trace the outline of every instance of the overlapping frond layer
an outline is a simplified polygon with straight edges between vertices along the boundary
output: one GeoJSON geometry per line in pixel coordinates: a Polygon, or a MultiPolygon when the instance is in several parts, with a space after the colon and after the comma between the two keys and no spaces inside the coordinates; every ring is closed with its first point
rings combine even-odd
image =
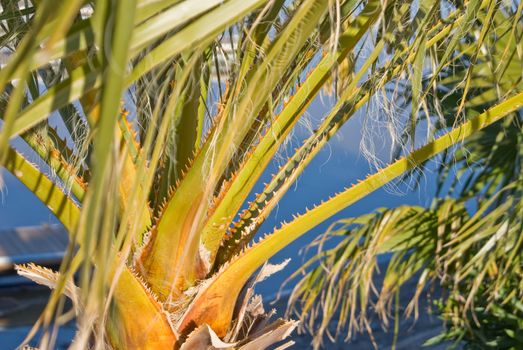
{"type": "MultiPolygon", "coordinates": [[[[490,183],[486,195],[520,178],[522,152],[509,151],[514,140],[521,141],[518,111],[523,103],[521,91],[521,3],[516,9],[490,0],[472,0],[453,4],[445,18],[439,1],[406,2],[303,0],[185,0],[67,1],[57,5],[51,0],[29,2],[2,2],[2,49],[14,52],[0,72],[0,161],[58,216],[75,241],[62,267],[68,279],[78,273],[80,307],[78,347],[103,346],[109,341],[114,348],[236,347],[245,349],[269,346],[283,340],[297,324],[278,320],[272,323],[253,293],[254,274],[271,256],[315,226],[361,198],[471,135],[486,141],[469,155],[483,170],[477,178],[470,177],[465,168],[468,153],[457,154],[466,194],[481,180],[490,183]],[[254,245],[248,246],[263,222],[304,169],[348,119],[377,95],[400,91],[410,110],[400,146],[414,145],[417,125],[432,122],[432,104],[442,124],[455,126],[438,138],[427,137],[427,145],[417,150],[403,146],[404,157],[280,227],[254,245]],[[322,120],[244,212],[239,212],[261,177],[321,91],[332,85],[336,85],[335,99],[322,120]],[[26,142],[45,170],[32,165],[12,141],[26,142]],[[460,62],[472,62],[476,66],[455,70],[460,62]],[[496,40],[505,47],[493,49],[496,40]]],[[[433,236],[413,234],[441,229],[454,207],[451,203],[430,214],[417,207],[382,213],[379,219],[364,222],[379,232],[365,243],[365,253],[352,241],[332,255],[346,254],[358,261],[386,252],[401,253],[408,247],[430,241],[420,253],[393,260],[382,294],[381,312],[400,283],[421,267],[433,236]],[[415,227],[401,216],[427,221],[429,227],[415,227]]],[[[438,251],[448,262],[482,240],[487,243],[459,270],[462,275],[472,274],[484,260],[489,261],[489,273],[501,267],[487,256],[510,231],[505,223],[473,218],[460,236],[438,251]],[[472,233],[480,224],[492,228],[475,237],[472,233]]],[[[342,265],[332,260],[332,275],[313,274],[310,279],[335,289],[332,281],[342,273],[342,265]]],[[[328,319],[339,302],[350,313],[338,289],[323,302],[328,319]]],[[[36,268],[25,268],[25,273],[52,285],[59,275],[36,268]]],[[[43,318],[46,329],[57,314],[59,288],[43,318]]],[[[355,271],[344,282],[364,281],[368,286],[372,268],[355,271]]],[[[315,288],[304,303],[305,312],[314,310],[315,288]]],[[[43,347],[52,348],[52,336],[43,347]]]]}
{"type": "Polygon", "coordinates": [[[212,214],[202,232],[202,242],[211,253],[211,257],[214,257],[221,240],[224,236],[229,224],[233,219],[250,192],[278,149],[311,102],[327,80],[332,69],[347,56],[379,16],[379,2],[370,2],[356,19],[348,24],[349,29],[341,35],[337,53],[327,52],[321,60],[298,88],[296,92],[285,105],[280,113],[265,132],[261,139],[233,179],[230,186],[212,214]]]}
{"type": "Polygon", "coordinates": [[[195,300],[182,320],[181,328],[187,327],[190,322],[198,324],[208,323],[219,334],[224,334],[232,318],[235,300],[231,300],[230,295],[238,295],[242,287],[256,270],[268,259],[284,247],[317,225],[363,197],[393,180],[405,172],[455,144],[456,140],[460,140],[493,123],[523,106],[523,93],[519,93],[473,119],[465,123],[410,154],[409,157],[402,158],[326,201],[291,221],[264,238],[259,242],[246,249],[237,257],[233,259],[221,269],[206,287],[196,296],[195,300]]]}
{"type": "Polygon", "coordinates": [[[238,99],[237,106],[224,107],[229,113],[220,118],[216,133],[206,143],[191,165],[180,184],[168,202],[141,258],[141,270],[153,289],[165,300],[172,293],[178,293],[188,288],[208,273],[211,263],[207,254],[200,249],[201,226],[213,197],[215,186],[221,177],[234,150],[249,130],[249,126],[259,113],[268,96],[255,93],[257,89],[262,88],[271,91],[279,80],[280,75],[284,72],[315,27],[302,19],[309,19],[311,24],[318,22],[327,10],[327,1],[305,1],[297,10],[296,15],[289,20],[284,29],[274,41],[262,62],[257,65],[246,78],[246,89],[238,99]],[[176,265],[179,269],[171,269],[176,265]]]}

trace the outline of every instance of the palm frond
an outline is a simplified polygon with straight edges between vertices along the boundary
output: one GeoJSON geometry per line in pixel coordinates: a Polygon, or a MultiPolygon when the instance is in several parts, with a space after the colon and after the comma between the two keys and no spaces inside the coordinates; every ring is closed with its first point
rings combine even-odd
{"type": "MultiPolygon", "coordinates": [[[[454,82],[442,79],[460,58],[476,62],[479,67],[459,73],[469,84],[459,92],[470,97],[478,74],[485,72],[483,47],[498,35],[510,47],[519,47],[520,16],[491,1],[472,0],[452,5],[449,17],[442,17],[439,1],[424,2],[415,12],[414,2],[342,1],[184,0],[67,1],[58,6],[49,0],[27,3],[27,8],[2,3],[2,47],[13,53],[0,72],[2,130],[0,134],[0,162],[46,203],[72,234],[71,247],[56,278],[56,287],[39,324],[47,331],[59,320],[66,284],[77,273],[80,305],[76,347],[185,347],[195,344],[255,348],[283,341],[296,324],[279,320],[272,323],[256,297],[249,303],[255,272],[277,251],[344,208],[438,154],[500,121],[510,125],[523,102],[519,81],[503,83],[504,92],[493,97],[486,86],[481,98],[493,102],[462,119],[448,115],[476,108],[478,101],[454,103],[446,117],[458,121],[448,130],[372,175],[277,229],[260,242],[248,247],[256,232],[297,177],[347,120],[387,89],[407,77],[414,87],[408,137],[413,137],[421,112],[433,113],[427,106],[435,81],[441,87],[454,82]],[[318,126],[243,213],[239,212],[263,174],[304,116],[310,104],[336,83],[335,101],[318,126]],[[16,139],[26,143],[43,166],[37,169],[11,142],[16,139]],[[460,39],[479,31],[481,39],[477,45],[460,39]],[[426,80],[424,65],[433,64],[435,75],[426,80]],[[501,20],[506,13],[511,23],[507,25],[501,20]]],[[[517,50],[507,49],[498,55],[500,76],[511,75],[519,68],[511,62],[517,50]]],[[[426,250],[416,261],[404,252],[392,270],[418,271],[426,250]]],[[[478,245],[469,232],[440,253],[478,245]]],[[[468,275],[489,255],[480,250],[461,272],[468,275]]],[[[519,168],[514,168],[493,186],[502,186],[514,181],[519,168]]],[[[492,229],[499,224],[473,217],[471,221],[492,229]]],[[[386,287],[391,291],[404,280],[391,276],[386,287]]],[[[480,239],[497,241],[496,234],[486,230],[480,239]]],[[[380,254],[391,247],[368,244],[380,254]]],[[[46,337],[43,346],[52,347],[52,337],[46,337]]],[[[331,310],[337,295],[328,300],[331,310]]]]}

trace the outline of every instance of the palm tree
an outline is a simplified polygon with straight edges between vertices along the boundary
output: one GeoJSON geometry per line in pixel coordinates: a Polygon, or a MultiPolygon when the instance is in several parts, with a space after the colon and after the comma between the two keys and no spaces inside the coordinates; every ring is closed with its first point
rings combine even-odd
{"type": "MultiPolygon", "coordinates": [[[[75,316],[79,331],[72,345],[76,348],[189,348],[208,347],[263,348],[283,340],[297,324],[281,319],[271,322],[251,286],[284,266],[266,264],[269,258],[300,236],[364,196],[469,136],[521,108],[523,93],[514,87],[487,110],[463,121],[419,149],[413,150],[358,184],[339,193],[252,244],[259,227],[297,177],[340,127],[379,91],[389,88],[391,80],[407,76],[412,82],[412,133],[418,120],[415,116],[424,102],[422,71],[426,56],[433,58],[438,72],[451,65],[461,37],[484,12],[491,16],[507,10],[493,2],[473,0],[453,5],[449,15],[442,20],[440,2],[420,3],[419,9],[411,2],[301,0],[291,2],[280,0],[174,0],[66,1],[37,0],[21,2],[2,1],[2,51],[12,54],[0,73],[1,108],[0,163],[42,200],[70,232],[70,247],[58,273],[32,265],[18,266],[19,273],[55,289],[37,325],[45,330],[40,346],[52,349],[56,327],[75,316]],[[319,91],[335,84],[337,99],[320,124],[250,203],[245,203],[264,171],[319,91]],[[74,310],[64,310],[64,295],[73,300],[74,310]],[[363,58],[362,49],[370,45],[370,54],[363,58]],[[27,160],[38,155],[38,165],[27,160]]],[[[518,23],[520,17],[512,15],[512,23],[518,23]]]]}
{"type": "MultiPolygon", "coordinates": [[[[468,137],[460,147],[449,149],[436,161],[426,165],[438,168],[436,194],[430,207],[406,206],[379,209],[374,213],[338,221],[312,245],[319,250],[295,276],[305,272],[291,294],[291,309],[315,334],[314,344],[318,347],[329,330],[328,323],[337,317],[349,335],[364,328],[371,310],[376,311],[384,323],[388,323],[392,309],[398,308],[394,300],[405,281],[414,280],[417,286],[405,311],[407,315],[417,314],[418,301],[424,290],[432,291],[431,285],[442,289],[442,295],[436,302],[447,329],[439,336],[427,342],[452,341],[471,349],[487,348],[506,349],[520,348],[523,344],[516,330],[523,325],[521,282],[521,244],[523,224],[522,131],[523,114],[521,110],[510,113],[507,117],[468,137]],[[383,273],[383,284],[378,292],[374,289],[380,255],[390,258],[383,273]],[[323,249],[328,238],[340,240],[333,248],[323,249]]],[[[523,5],[519,3],[507,12],[486,9],[478,14],[472,27],[457,47],[453,64],[440,71],[437,78],[430,75],[423,77],[422,88],[426,95],[426,107],[419,119],[434,125],[433,133],[440,133],[452,125],[471,119],[513,93],[523,89],[522,23],[521,17],[523,5]]],[[[403,91],[403,99],[409,103],[415,100],[412,90],[403,91]]],[[[406,131],[402,136],[405,141],[411,135],[406,131]]],[[[411,172],[408,176],[417,177],[420,172],[411,172]]]]}

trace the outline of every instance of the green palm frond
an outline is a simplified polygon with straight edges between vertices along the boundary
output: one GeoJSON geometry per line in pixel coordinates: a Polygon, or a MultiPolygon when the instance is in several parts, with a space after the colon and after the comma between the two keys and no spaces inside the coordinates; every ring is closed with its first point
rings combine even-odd
{"type": "MultiPolygon", "coordinates": [[[[444,287],[457,302],[461,302],[460,310],[469,311],[480,288],[482,295],[492,296],[489,302],[496,304],[498,292],[503,290],[503,295],[522,298],[519,286],[513,283],[515,274],[519,276],[522,220],[522,201],[517,198],[511,198],[501,205],[492,210],[492,203],[497,200],[496,196],[482,204],[477,212],[471,214],[466,207],[466,200],[442,199],[432,208],[404,206],[392,209],[379,209],[374,213],[338,221],[321,237],[311,244],[310,248],[317,248],[317,254],[290,278],[296,278],[305,272],[291,294],[291,312],[297,313],[308,329],[315,332],[315,346],[319,346],[327,333],[333,330],[328,326],[333,318],[338,320],[338,332],[345,331],[350,339],[357,331],[365,331],[371,314],[376,312],[384,324],[388,324],[392,314],[393,298],[404,283],[411,279],[417,279],[416,291],[409,291],[412,299],[406,310],[407,314],[418,313],[417,307],[418,299],[428,285],[435,283],[444,287]],[[334,248],[328,248],[330,239],[335,242],[334,248]]],[[[444,306],[444,313],[458,314],[450,303],[444,306]]],[[[516,182],[501,191],[498,196],[522,184],[516,182]]]]}
{"type": "MultiPolygon", "coordinates": [[[[486,346],[504,346],[506,325],[504,317],[522,297],[516,281],[520,281],[521,201],[522,186],[521,169],[521,110],[516,110],[506,118],[466,138],[461,146],[446,151],[439,169],[438,195],[449,199],[435,199],[431,208],[411,207],[380,209],[377,213],[338,222],[311,246],[318,247],[318,253],[293,277],[297,278],[300,272],[306,272],[293,291],[290,310],[306,322],[305,326],[314,334],[315,347],[320,346],[325,336],[333,336],[329,321],[338,319],[337,332],[347,331],[349,339],[355,331],[367,330],[371,312],[377,312],[383,322],[388,325],[393,305],[393,297],[407,280],[417,278],[417,287],[406,313],[417,312],[417,300],[429,282],[442,286],[445,295],[438,305],[443,318],[450,327],[438,340],[466,340],[470,344],[482,344],[486,346]],[[386,271],[378,271],[378,261],[388,260],[386,271]],[[335,248],[325,249],[327,238],[334,238],[335,248]],[[376,278],[383,282],[378,289],[375,285],[376,278]],[[490,326],[499,321],[499,328],[490,326]]],[[[416,73],[415,58],[411,80],[412,91],[406,90],[404,96],[406,104],[411,104],[411,130],[406,125],[402,138],[414,144],[413,131],[424,121],[433,137],[466,120],[471,120],[501,99],[521,90],[523,61],[518,53],[521,45],[521,4],[505,12],[494,10],[490,4],[473,16],[478,20],[464,34],[464,40],[455,42],[456,51],[448,66],[436,70],[439,74],[421,78],[416,73]]],[[[519,317],[516,310],[511,321],[519,317]]],[[[409,151],[398,149],[398,154],[409,151]]]]}
{"type": "MultiPolygon", "coordinates": [[[[74,345],[81,348],[188,347],[195,343],[243,348],[266,347],[281,341],[297,324],[280,320],[271,323],[251,290],[253,283],[280,268],[264,266],[268,259],[294,240],[354,202],[428,160],[497,122],[511,123],[523,104],[520,84],[512,82],[483,109],[468,116],[415,150],[286,224],[254,245],[249,245],[262,224],[291,185],[343,124],[376,96],[407,77],[413,87],[410,138],[429,99],[422,69],[429,61],[438,73],[446,74],[460,52],[466,52],[478,64],[484,61],[481,50],[504,25],[499,19],[502,8],[491,1],[472,0],[453,5],[447,18],[441,17],[440,2],[426,1],[416,10],[414,2],[300,0],[296,1],[234,0],[124,0],[69,1],[61,3],[43,0],[29,2],[23,7],[2,2],[2,46],[12,54],[0,73],[1,104],[0,162],[45,203],[71,233],[71,245],[58,276],[33,267],[19,268],[25,274],[56,288],[38,324],[50,332],[62,313],[60,300],[78,275],[77,318],[79,333],[74,345]],[[335,102],[326,115],[252,203],[246,203],[263,174],[313,101],[336,85],[335,102]],[[460,38],[483,21],[495,23],[481,32],[481,45],[466,48],[460,38]],[[13,145],[13,140],[24,143],[43,166],[35,166],[13,145]],[[370,45],[370,55],[361,54],[370,45]]],[[[507,44],[519,47],[519,17],[511,14],[507,44]]],[[[405,247],[375,246],[376,254],[391,250],[397,254],[422,241],[412,238],[405,247]]],[[[404,253],[397,263],[412,273],[421,267],[404,253]]],[[[501,53],[502,71],[514,72],[511,52],[501,53]]],[[[480,69],[463,75],[471,83],[480,69]]],[[[411,215],[426,218],[422,209],[417,207],[411,215]]],[[[514,181],[517,168],[500,185],[514,181]]],[[[476,105],[463,104],[466,113],[476,105]]],[[[472,92],[470,87],[461,92],[468,97],[472,92]]],[[[392,278],[390,289],[400,283],[392,278]]]]}

